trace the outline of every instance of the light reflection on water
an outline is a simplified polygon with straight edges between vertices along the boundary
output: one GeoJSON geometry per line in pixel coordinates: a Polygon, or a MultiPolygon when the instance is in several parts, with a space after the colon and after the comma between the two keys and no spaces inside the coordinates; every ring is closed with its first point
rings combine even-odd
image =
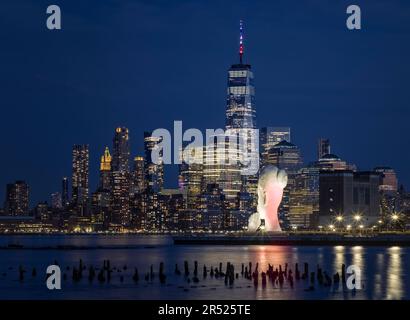
{"type": "Polygon", "coordinates": [[[404,257],[410,253],[410,248],[391,247],[299,246],[177,246],[173,245],[169,236],[123,236],[26,236],[0,237],[0,247],[14,242],[35,247],[65,245],[98,246],[131,246],[131,248],[110,248],[94,250],[0,250],[0,274],[6,272],[6,276],[0,275],[0,298],[23,299],[35,298],[40,299],[168,299],[410,299],[409,274],[409,264],[404,257]],[[223,279],[210,279],[202,280],[202,265],[217,267],[221,261],[224,269],[228,261],[234,264],[236,272],[240,273],[242,262],[246,265],[251,261],[254,268],[258,261],[260,272],[266,270],[269,264],[273,264],[275,268],[286,263],[293,273],[297,262],[302,273],[304,262],[309,263],[309,272],[315,272],[318,265],[331,276],[338,271],[340,275],[342,263],[348,266],[352,264],[361,267],[363,289],[355,292],[338,288],[334,290],[316,285],[314,291],[304,291],[309,286],[307,281],[296,281],[293,289],[286,283],[282,288],[270,285],[254,287],[252,282],[239,276],[232,288],[225,286],[223,279]],[[112,264],[119,267],[127,265],[127,270],[114,275],[110,284],[89,283],[86,279],[74,285],[66,266],[77,265],[80,258],[87,264],[102,265],[103,259],[110,259],[112,264]],[[46,290],[44,283],[43,272],[54,260],[58,261],[69,278],[63,285],[63,289],[59,292],[46,290]],[[186,282],[183,277],[174,275],[175,262],[182,271],[184,259],[189,261],[192,275],[194,260],[198,261],[200,282],[196,285],[186,282]],[[145,283],[143,279],[152,264],[156,272],[161,261],[165,262],[165,271],[167,275],[167,285],[160,285],[157,278],[153,283],[145,283]],[[21,263],[28,271],[24,283],[19,283],[17,268],[21,263]],[[140,282],[136,284],[131,280],[135,266],[139,268],[140,282]],[[36,266],[39,276],[32,279],[30,269],[36,266]],[[124,275],[124,283],[119,282],[120,274],[124,275]]]}
{"type": "Polygon", "coordinates": [[[398,247],[388,247],[388,253],[389,259],[387,267],[387,299],[400,299],[403,295],[403,282],[402,275],[403,277],[402,264],[402,260],[404,256],[402,258],[402,248],[398,247]]]}

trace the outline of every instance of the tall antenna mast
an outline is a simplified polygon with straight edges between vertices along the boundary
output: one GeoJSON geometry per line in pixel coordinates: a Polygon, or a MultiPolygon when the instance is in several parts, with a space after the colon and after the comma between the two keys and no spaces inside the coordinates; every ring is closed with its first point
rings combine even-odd
{"type": "Polygon", "coordinates": [[[240,64],[242,64],[243,60],[243,58],[242,60],[244,50],[243,39],[243,22],[244,21],[240,20],[240,30],[239,47],[239,52],[240,64]]]}

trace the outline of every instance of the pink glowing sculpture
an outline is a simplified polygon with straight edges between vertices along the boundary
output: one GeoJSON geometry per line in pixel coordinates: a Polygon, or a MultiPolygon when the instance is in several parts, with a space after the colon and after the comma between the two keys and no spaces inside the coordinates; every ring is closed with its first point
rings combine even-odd
{"type": "Polygon", "coordinates": [[[248,223],[248,231],[255,231],[259,230],[272,231],[281,231],[281,229],[278,217],[278,208],[281,202],[283,195],[283,190],[287,184],[287,175],[284,170],[280,170],[274,166],[270,165],[265,167],[261,170],[258,185],[258,203],[257,212],[250,217],[248,223]]]}

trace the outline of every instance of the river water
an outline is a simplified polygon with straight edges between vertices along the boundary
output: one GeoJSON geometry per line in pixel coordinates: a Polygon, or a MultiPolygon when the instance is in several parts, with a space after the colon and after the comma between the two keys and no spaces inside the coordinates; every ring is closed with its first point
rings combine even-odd
{"type": "Polygon", "coordinates": [[[385,247],[309,246],[275,246],[267,245],[233,246],[211,245],[207,246],[183,245],[174,245],[170,236],[115,235],[117,236],[93,235],[40,235],[30,236],[0,236],[0,246],[15,244],[23,245],[27,249],[0,249],[0,299],[354,299],[410,299],[410,248],[394,246],[385,247]],[[341,265],[355,265],[361,269],[361,290],[350,290],[341,286],[326,287],[315,283],[314,290],[308,290],[309,280],[295,281],[293,289],[287,281],[281,286],[269,282],[263,287],[260,277],[258,286],[241,276],[241,263],[246,265],[250,262],[259,264],[259,271],[265,271],[270,263],[276,268],[287,263],[292,270],[297,262],[301,271],[305,262],[309,263],[310,271],[315,271],[318,265],[330,275],[341,271],[341,265]],[[85,265],[102,266],[104,260],[109,259],[114,270],[110,283],[100,283],[95,278],[93,282],[88,281],[88,271],[84,270],[84,278],[78,282],[72,282],[72,266],[78,266],[80,258],[85,265]],[[235,266],[235,271],[239,276],[232,286],[225,285],[224,279],[209,276],[204,280],[202,276],[203,265],[217,267],[221,261],[224,268],[228,261],[235,266]],[[62,290],[48,290],[45,284],[46,268],[56,261],[68,278],[62,281],[62,290]],[[183,273],[184,260],[189,262],[190,274],[188,278],[174,273],[175,263],[183,273]],[[160,284],[158,278],[159,262],[164,262],[167,279],[165,284],[160,284]],[[198,263],[198,283],[191,282],[195,259],[198,263]],[[152,264],[156,277],[151,281],[145,281],[144,276],[149,271],[152,264]],[[23,266],[26,271],[23,282],[19,280],[19,265],[23,266]],[[133,280],[134,268],[138,268],[140,278],[137,284],[133,280]],[[79,246],[79,248],[57,249],[56,246],[79,246]],[[32,276],[32,268],[37,270],[37,276],[32,276]]]}

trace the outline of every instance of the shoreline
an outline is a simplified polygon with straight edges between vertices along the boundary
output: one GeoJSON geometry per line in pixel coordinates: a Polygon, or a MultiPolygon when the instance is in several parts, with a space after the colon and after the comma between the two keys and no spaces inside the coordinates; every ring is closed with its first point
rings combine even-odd
{"type": "Polygon", "coordinates": [[[202,233],[192,234],[183,234],[157,233],[153,234],[145,233],[131,233],[127,234],[123,233],[105,234],[84,233],[66,234],[0,234],[0,238],[6,239],[11,238],[7,242],[0,246],[0,251],[7,250],[101,250],[107,249],[112,250],[125,249],[136,250],[158,248],[164,245],[168,246],[191,245],[218,245],[233,246],[238,245],[301,246],[363,246],[370,247],[374,246],[383,247],[399,246],[404,247],[410,247],[410,233],[390,233],[370,234],[296,233],[279,232],[277,233],[253,233],[231,234],[206,234],[202,233]],[[104,243],[63,243],[52,245],[46,243],[35,245],[29,243],[19,242],[26,237],[40,238],[48,239],[47,238],[73,239],[82,237],[86,238],[105,239],[104,243]],[[139,244],[131,242],[121,243],[111,242],[110,238],[115,239],[116,237],[133,239],[166,238],[165,243],[141,243],[139,244]]]}
{"type": "Polygon", "coordinates": [[[340,234],[341,235],[327,234],[301,234],[297,235],[287,234],[279,234],[253,235],[227,236],[210,235],[204,236],[173,236],[174,245],[266,245],[289,246],[297,245],[298,246],[335,246],[339,245],[352,246],[380,246],[384,247],[393,246],[401,246],[406,247],[410,246],[410,234],[382,234],[369,236],[361,235],[356,236],[340,234]]]}

